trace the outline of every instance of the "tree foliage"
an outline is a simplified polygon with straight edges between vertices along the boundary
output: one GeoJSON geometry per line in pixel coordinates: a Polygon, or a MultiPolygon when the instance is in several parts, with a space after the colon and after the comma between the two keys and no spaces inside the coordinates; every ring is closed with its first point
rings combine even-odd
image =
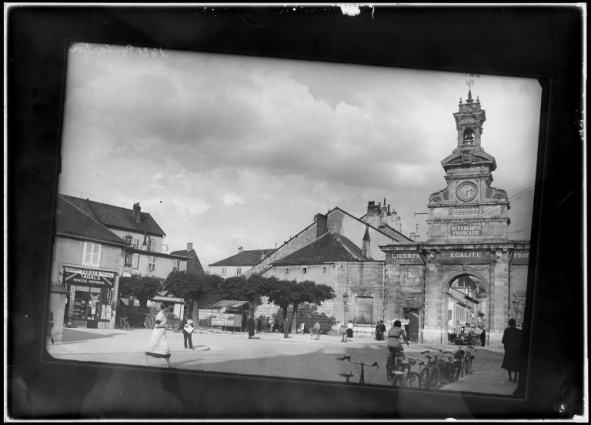
{"type": "Polygon", "coordinates": [[[162,279],[151,276],[144,276],[137,274],[139,275],[132,275],[129,277],[119,277],[119,294],[126,297],[132,296],[137,298],[141,308],[147,308],[147,301],[160,293],[163,288],[162,279]]]}
{"type": "MultiPolygon", "coordinates": [[[[294,317],[297,317],[298,308],[300,304],[305,303],[321,304],[324,301],[335,298],[335,294],[333,288],[327,285],[321,284],[317,284],[309,279],[296,284],[293,291],[294,295],[293,302],[293,311],[294,317]]],[[[296,324],[294,322],[293,327],[295,328],[296,324]]]]}
{"type": "MultiPolygon", "coordinates": [[[[165,280],[163,285],[165,290],[171,295],[180,298],[184,299],[186,304],[192,306],[194,301],[199,302],[209,294],[217,293],[224,279],[216,275],[206,275],[187,273],[184,271],[172,271],[165,280]]],[[[197,312],[193,311],[193,315],[196,316],[197,312]]]]}

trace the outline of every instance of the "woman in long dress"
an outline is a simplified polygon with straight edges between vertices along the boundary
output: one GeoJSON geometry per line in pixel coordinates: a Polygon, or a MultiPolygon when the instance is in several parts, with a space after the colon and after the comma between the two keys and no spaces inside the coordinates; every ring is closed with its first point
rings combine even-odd
{"type": "Polygon", "coordinates": [[[518,376],[521,370],[521,355],[522,331],[516,328],[516,321],[513,319],[509,319],[509,327],[505,329],[502,339],[502,344],[504,345],[505,353],[501,367],[502,368],[507,370],[510,382],[518,383],[518,376]]]}
{"type": "Polygon", "coordinates": [[[145,353],[146,356],[141,365],[147,365],[147,361],[150,356],[157,358],[164,358],[166,361],[169,368],[172,368],[170,361],[171,356],[166,336],[167,320],[166,314],[168,310],[168,306],[165,304],[161,304],[161,311],[157,314],[153,331],[152,336],[145,353]]]}

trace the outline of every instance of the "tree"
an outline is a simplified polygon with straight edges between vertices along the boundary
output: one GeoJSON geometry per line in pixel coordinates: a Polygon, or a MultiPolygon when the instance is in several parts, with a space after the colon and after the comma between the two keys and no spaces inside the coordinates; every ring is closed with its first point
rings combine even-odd
{"type": "Polygon", "coordinates": [[[247,278],[243,275],[228,278],[222,283],[220,291],[221,299],[244,301],[247,301],[255,306],[259,306],[261,303],[261,296],[266,295],[268,286],[268,278],[263,277],[256,275],[252,275],[247,278]]]}
{"type": "Polygon", "coordinates": [[[172,271],[168,276],[164,282],[164,289],[170,294],[176,297],[184,299],[189,308],[194,320],[198,321],[198,304],[204,296],[218,291],[223,280],[220,276],[214,275],[206,275],[188,274],[184,271],[172,271]]]}
{"type": "Polygon", "coordinates": [[[267,279],[265,291],[269,301],[280,307],[283,311],[283,320],[285,320],[287,316],[287,310],[289,306],[296,298],[296,282],[292,281],[280,280],[274,277],[271,277],[267,279]]]}
{"type": "Polygon", "coordinates": [[[141,308],[147,308],[147,301],[162,291],[163,287],[162,283],[162,279],[150,276],[143,276],[139,275],[132,275],[129,277],[120,277],[119,282],[119,294],[126,297],[132,296],[137,298],[141,308]]]}
{"type": "Polygon", "coordinates": [[[333,288],[327,285],[321,284],[317,284],[309,279],[296,284],[293,290],[294,296],[293,301],[293,314],[294,318],[292,326],[292,330],[296,330],[296,319],[299,304],[304,303],[310,303],[319,304],[326,300],[333,299],[335,295],[333,288]]]}

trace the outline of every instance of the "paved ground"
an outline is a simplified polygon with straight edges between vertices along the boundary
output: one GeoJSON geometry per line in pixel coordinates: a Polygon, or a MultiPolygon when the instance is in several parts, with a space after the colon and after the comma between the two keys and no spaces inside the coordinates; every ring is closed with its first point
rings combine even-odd
{"type": "MultiPolygon", "coordinates": [[[[336,360],[339,356],[350,355],[352,360],[371,364],[377,361],[378,369],[365,366],[365,382],[374,385],[389,385],[385,375],[385,367],[387,351],[385,342],[364,338],[354,338],[343,344],[338,336],[322,335],[319,340],[312,340],[309,335],[291,335],[287,340],[279,333],[259,333],[251,341],[245,333],[223,333],[218,331],[200,330],[192,336],[195,350],[184,349],[182,333],[167,332],[173,366],[180,369],[202,370],[237,374],[269,376],[339,382],[346,382],[339,374],[353,373],[352,382],[358,382],[360,374],[359,366],[348,362],[336,360]]],[[[143,354],[151,335],[152,330],[142,329],[121,330],[75,329],[65,329],[63,341],[49,346],[48,350],[55,358],[79,361],[91,361],[137,365],[145,358],[143,354]]],[[[490,394],[509,395],[515,391],[517,384],[508,382],[506,371],[500,368],[503,354],[502,350],[479,347],[473,367],[474,373],[440,389],[444,391],[465,391],[490,394]]],[[[452,349],[456,346],[412,344],[404,350],[412,357],[422,357],[421,352],[427,350],[435,351],[452,349]]],[[[147,367],[166,367],[165,360],[149,358],[147,367]]]]}

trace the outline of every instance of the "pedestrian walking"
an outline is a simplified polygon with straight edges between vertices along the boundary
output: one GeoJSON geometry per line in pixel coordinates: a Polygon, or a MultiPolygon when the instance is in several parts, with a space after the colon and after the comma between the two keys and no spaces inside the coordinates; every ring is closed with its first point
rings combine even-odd
{"type": "Polygon", "coordinates": [[[311,339],[313,334],[318,341],[320,334],[320,330],[321,328],[319,322],[317,321],[313,327],[311,331],[311,339]]]}
{"type": "Polygon", "coordinates": [[[181,327],[184,339],[184,347],[193,350],[192,338],[192,334],[194,331],[194,321],[186,316],[185,317],[182,323],[181,322],[181,327]]]}
{"type": "Polygon", "coordinates": [[[347,338],[352,338],[353,336],[353,329],[354,327],[352,321],[350,320],[347,327],[347,338]]]}
{"type": "Polygon", "coordinates": [[[486,337],[484,328],[482,328],[482,331],[480,335],[481,345],[483,348],[485,345],[485,341],[486,337]]]}
{"type": "MultiPolygon", "coordinates": [[[[342,336],[342,338],[341,342],[347,342],[347,329],[344,323],[340,325],[339,330],[342,336]]],[[[339,321],[338,323],[340,323],[339,321]]]]}
{"type": "Polygon", "coordinates": [[[505,353],[501,367],[502,368],[507,370],[509,378],[509,382],[517,383],[518,375],[521,368],[521,355],[522,331],[516,328],[516,323],[514,319],[509,319],[508,323],[509,327],[505,329],[502,339],[502,344],[504,345],[505,353]]]}
{"type": "Polygon", "coordinates": [[[249,339],[252,339],[254,335],[255,331],[255,321],[251,314],[248,318],[246,326],[247,327],[249,339]]]}
{"type": "Polygon", "coordinates": [[[172,368],[170,361],[171,356],[169,347],[166,336],[167,318],[168,305],[163,303],[161,306],[161,311],[157,314],[153,331],[152,336],[145,353],[145,358],[141,364],[145,366],[147,363],[148,357],[163,358],[166,360],[168,368],[172,368]]]}
{"type": "Polygon", "coordinates": [[[283,324],[284,332],[284,338],[289,338],[290,324],[291,324],[289,315],[288,317],[287,315],[286,317],[283,324]]]}
{"type": "Polygon", "coordinates": [[[54,339],[52,334],[53,326],[54,328],[54,324],[53,311],[49,310],[47,315],[46,330],[46,336],[49,342],[50,340],[51,344],[54,344],[54,339]]]}

